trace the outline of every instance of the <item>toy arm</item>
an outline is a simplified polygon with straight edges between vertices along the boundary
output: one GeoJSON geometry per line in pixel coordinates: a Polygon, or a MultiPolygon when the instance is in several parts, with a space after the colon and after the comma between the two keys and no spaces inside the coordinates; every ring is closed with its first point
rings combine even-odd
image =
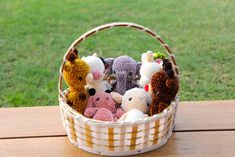
{"type": "Polygon", "coordinates": [[[112,92],[110,93],[114,100],[119,104],[123,103],[122,102],[122,97],[124,97],[120,94],[116,92],[112,92]]]}
{"type": "Polygon", "coordinates": [[[124,113],[118,120],[118,122],[124,121],[126,119],[127,113],[124,113]]]}
{"type": "Polygon", "coordinates": [[[84,114],[85,116],[90,118],[93,117],[98,109],[99,108],[95,108],[93,105],[93,101],[92,103],[93,99],[93,97],[90,97],[88,100],[87,106],[86,106],[84,114]]]}
{"type": "Polygon", "coordinates": [[[119,107],[119,109],[118,107],[115,113],[115,116],[119,119],[124,113],[125,115],[125,111],[123,109],[119,107]]]}
{"type": "Polygon", "coordinates": [[[85,116],[89,118],[92,118],[95,114],[97,112],[98,108],[86,108],[84,113],[84,117],[85,116]]]}

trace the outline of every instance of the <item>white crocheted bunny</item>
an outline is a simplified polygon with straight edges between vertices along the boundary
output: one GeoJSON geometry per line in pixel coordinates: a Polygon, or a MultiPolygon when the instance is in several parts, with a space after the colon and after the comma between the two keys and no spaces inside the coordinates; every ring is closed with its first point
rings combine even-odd
{"type": "Polygon", "coordinates": [[[149,91],[148,86],[150,82],[151,78],[154,73],[159,72],[162,68],[161,64],[159,64],[155,61],[153,57],[153,53],[152,51],[148,51],[148,52],[142,54],[141,61],[142,59],[142,64],[140,68],[140,75],[141,77],[139,83],[146,91],[149,91]]]}

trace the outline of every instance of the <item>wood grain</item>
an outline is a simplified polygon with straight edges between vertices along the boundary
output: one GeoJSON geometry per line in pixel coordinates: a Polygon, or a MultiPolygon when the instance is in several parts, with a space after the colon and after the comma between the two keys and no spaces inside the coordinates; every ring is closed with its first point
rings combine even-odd
{"type": "Polygon", "coordinates": [[[180,102],[177,114],[175,131],[187,131],[218,130],[235,130],[235,100],[224,100],[222,101],[207,101],[185,102],[180,102]]]}
{"type": "MultiPolygon", "coordinates": [[[[138,156],[151,157],[188,157],[196,157],[200,156],[217,157],[234,157],[235,151],[234,147],[235,139],[235,132],[225,131],[221,131],[217,132],[180,132],[174,133],[172,137],[168,143],[164,146],[154,151],[148,152],[138,156]]],[[[0,156],[3,157],[49,157],[53,156],[58,157],[92,157],[98,156],[86,152],[76,148],[68,141],[67,137],[51,137],[47,138],[32,138],[14,139],[10,139],[0,140],[0,156]]]]}
{"type": "MultiPolygon", "coordinates": [[[[65,132],[63,128],[58,106],[53,106],[49,107],[45,107],[11,108],[0,108],[0,139],[3,138],[26,137],[33,136],[50,136],[65,135],[65,132]]],[[[225,101],[212,101],[190,102],[180,102],[177,114],[175,131],[186,131],[195,130],[193,131],[202,130],[214,130],[235,129],[235,100],[229,100],[225,101]]]]}
{"type": "Polygon", "coordinates": [[[62,125],[62,121],[60,115],[58,106],[54,106],[52,107],[37,107],[9,108],[1,108],[0,111],[0,138],[16,137],[35,136],[40,136],[61,135],[65,135],[65,133],[64,129],[62,125]]]}

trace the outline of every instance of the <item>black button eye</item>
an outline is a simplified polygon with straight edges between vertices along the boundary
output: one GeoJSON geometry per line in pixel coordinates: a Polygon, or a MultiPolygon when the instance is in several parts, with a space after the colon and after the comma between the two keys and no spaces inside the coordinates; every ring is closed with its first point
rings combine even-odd
{"type": "Polygon", "coordinates": [[[150,105],[148,102],[147,104],[148,108],[150,105]]]}
{"type": "Polygon", "coordinates": [[[101,98],[96,98],[96,101],[99,101],[100,99],[101,98]]]}
{"type": "Polygon", "coordinates": [[[127,100],[131,101],[133,99],[131,97],[127,100]]]}
{"type": "Polygon", "coordinates": [[[78,78],[81,82],[83,79],[80,75],[78,78]]]}
{"type": "Polygon", "coordinates": [[[116,74],[116,71],[113,71],[114,74],[116,74]]]}
{"type": "Polygon", "coordinates": [[[129,75],[132,75],[132,72],[129,72],[129,75]]]}

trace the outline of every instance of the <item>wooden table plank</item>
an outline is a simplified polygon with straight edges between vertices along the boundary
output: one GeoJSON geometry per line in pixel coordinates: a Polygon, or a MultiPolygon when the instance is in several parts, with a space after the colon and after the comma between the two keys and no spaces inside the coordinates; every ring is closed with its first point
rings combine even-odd
{"type": "Polygon", "coordinates": [[[51,106],[49,107],[33,107],[11,108],[1,108],[0,111],[0,138],[16,137],[35,136],[40,136],[61,135],[65,135],[65,133],[64,129],[62,125],[62,121],[60,115],[58,106],[51,106]]]}
{"type": "Polygon", "coordinates": [[[224,100],[222,101],[204,101],[180,102],[177,114],[175,131],[179,131],[202,130],[235,130],[235,100],[224,100]]]}
{"type": "MultiPolygon", "coordinates": [[[[53,106],[49,107],[34,107],[12,108],[0,108],[0,138],[18,137],[39,136],[65,135],[65,132],[62,126],[62,122],[60,116],[58,106],[53,106]]],[[[177,115],[176,124],[176,131],[198,130],[202,130],[235,129],[235,100],[229,100],[227,101],[212,101],[190,102],[180,102],[177,115]]]]}
{"type": "MultiPolygon", "coordinates": [[[[196,157],[200,156],[217,157],[234,157],[235,151],[234,147],[235,139],[235,131],[220,131],[218,132],[178,132],[173,134],[173,136],[167,144],[161,148],[157,150],[145,153],[139,156],[152,157],[163,157],[196,157]]],[[[66,137],[49,137],[47,138],[32,138],[12,139],[8,139],[0,140],[0,156],[3,157],[49,157],[53,156],[60,157],[69,157],[73,156],[80,157],[92,157],[97,155],[91,154],[76,148],[70,143],[66,137]]]]}

